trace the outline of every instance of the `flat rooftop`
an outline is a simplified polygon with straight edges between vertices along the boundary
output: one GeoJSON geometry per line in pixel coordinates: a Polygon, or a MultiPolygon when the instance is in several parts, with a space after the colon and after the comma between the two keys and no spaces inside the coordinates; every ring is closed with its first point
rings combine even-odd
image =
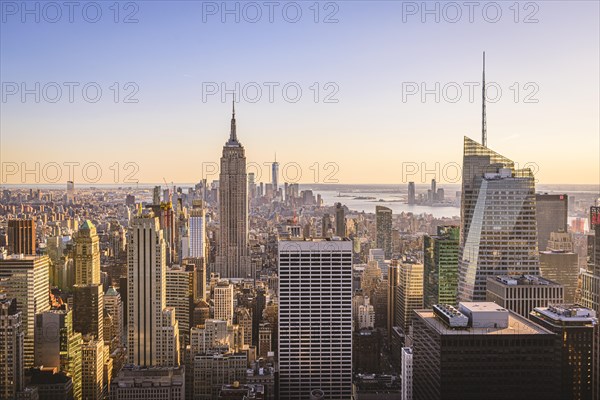
{"type": "MultiPolygon", "coordinates": [[[[552,332],[516,314],[510,312],[508,318],[508,326],[505,328],[475,328],[471,327],[462,329],[453,329],[449,327],[445,323],[435,316],[433,310],[415,310],[416,314],[422,318],[426,323],[441,335],[507,335],[526,334],[530,335],[541,334],[548,334],[553,335],[552,332]]],[[[490,308],[490,312],[496,311],[490,306],[486,306],[490,303],[461,303],[466,305],[475,304],[485,305],[484,308],[490,308]]],[[[499,309],[499,306],[492,303],[495,309],[499,309]]]]}

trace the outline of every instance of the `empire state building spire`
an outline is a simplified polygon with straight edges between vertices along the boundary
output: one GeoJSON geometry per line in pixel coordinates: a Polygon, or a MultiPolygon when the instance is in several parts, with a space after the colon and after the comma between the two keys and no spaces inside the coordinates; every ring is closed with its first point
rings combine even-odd
{"type": "Polygon", "coordinates": [[[232,109],[232,115],[230,132],[230,136],[229,143],[234,143],[232,144],[238,143],[236,132],[235,108],[235,100],[234,98],[232,109]]]}

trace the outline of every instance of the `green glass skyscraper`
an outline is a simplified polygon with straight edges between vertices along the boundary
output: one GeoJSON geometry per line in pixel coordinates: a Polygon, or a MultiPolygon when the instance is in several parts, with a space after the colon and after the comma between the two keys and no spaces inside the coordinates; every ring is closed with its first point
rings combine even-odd
{"type": "Polygon", "coordinates": [[[458,259],[460,228],[457,226],[439,226],[437,229],[437,235],[426,235],[424,238],[424,304],[425,308],[430,308],[436,304],[444,304],[457,305],[458,275],[458,259]]]}

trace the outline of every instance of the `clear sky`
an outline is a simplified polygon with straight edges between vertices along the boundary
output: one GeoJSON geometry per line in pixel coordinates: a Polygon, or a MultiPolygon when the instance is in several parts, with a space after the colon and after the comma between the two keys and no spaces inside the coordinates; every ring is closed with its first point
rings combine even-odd
{"type": "MultiPolygon", "coordinates": [[[[223,13],[223,2],[178,1],[106,2],[76,2],[72,13],[61,1],[47,7],[44,2],[3,2],[0,30],[0,70],[2,85],[0,151],[3,183],[52,183],[60,164],[60,184],[68,180],[68,162],[76,162],[74,181],[94,181],[97,166],[103,171],[99,183],[123,182],[128,172],[141,182],[198,182],[208,163],[217,163],[229,132],[232,94],[221,97],[221,89],[247,88],[237,96],[236,110],[238,135],[254,168],[273,159],[275,153],[288,180],[294,181],[297,166],[302,170],[301,182],[399,183],[428,181],[433,175],[406,175],[415,168],[438,172],[437,180],[455,182],[453,166],[461,163],[463,135],[481,140],[481,86],[474,87],[474,97],[469,99],[469,82],[481,82],[481,52],[486,51],[486,78],[491,84],[487,111],[488,147],[522,164],[534,165],[540,183],[599,183],[599,86],[599,1],[476,2],[472,10],[463,3],[429,2],[427,14],[422,2],[364,1],[315,2],[228,2],[232,14],[223,13]],[[96,163],[82,178],[83,164],[96,163]],[[303,91],[298,101],[293,103],[297,87],[303,91]],[[273,87],[273,102],[269,98],[269,84],[273,87]],[[35,171],[22,176],[23,167],[35,171]],[[103,92],[95,103],[97,88],[103,92]],[[256,100],[257,86],[263,94],[256,100]],[[431,91],[422,98],[422,89],[431,91]]],[[[268,180],[268,168],[263,166],[260,180],[268,180]]]]}

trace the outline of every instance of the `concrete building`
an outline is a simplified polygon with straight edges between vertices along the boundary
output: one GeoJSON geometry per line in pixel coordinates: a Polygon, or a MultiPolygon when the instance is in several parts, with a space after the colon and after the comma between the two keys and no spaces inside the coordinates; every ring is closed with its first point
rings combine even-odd
{"type": "Polygon", "coordinates": [[[0,252],[0,290],[6,293],[7,297],[16,298],[17,302],[17,310],[22,312],[22,318],[24,334],[24,367],[29,368],[34,366],[34,352],[35,318],[36,314],[45,312],[50,309],[49,296],[49,258],[45,256],[38,257],[29,255],[18,255],[8,256],[6,252],[0,252]]]}
{"type": "Polygon", "coordinates": [[[317,389],[325,391],[329,399],[348,400],[352,395],[352,242],[347,239],[333,240],[314,239],[310,240],[286,240],[278,242],[279,278],[279,330],[278,334],[279,368],[279,400],[304,399],[309,397],[311,390],[317,389]]]}
{"type": "Polygon", "coordinates": [[[82,225],[77,233],[74,237],[75,248],[74,255],[75,277],[75,285],[81,285],[100,284],[100,257],[99,238],[97,234],[96,227],[87,219],[82,225]]]}
{"type": "Polygon", "coordinates": [[[183,367],[147,367],[125,366],[112,381],[109,398],[111,400],[185,400],[185,373],[183,367]]]}
{"type": "Polygon", "coordinates": [[[561,400],[592,399],[593,387],[593,357],[594,335],[599,326],[595,311],[570,304],[545,307],[536,307],[530,314],[531,320],[556,334],[556,348],[561,356],[561,364],[559,368],[561,372],[561,400]]]}
{"type": "Polygon", "coordinates": [[[166,307],[166,246],[159,225],[159,220],[150,214],[133,219],[128,233],[128,279],[129,283],[127,307],[128,339],[128,359],[130,363],[140,366],[150,366],[173,367],[179,365],[179,330],[177,322],[174,317],[174,310],[166,307]]]}
{"type": "Polygon", "coordinates": [[[571,251],[557,250],[540,251],[540,274],[545,278],[560,284],[564,287],[564,302],[571,303],[575,302],[579,282],[578,281],[579,272],[578,255],[571,251]]]}
{"type": "Polygon", "coordinates": [[[183,347],[187,346],[189,342],[190,321],[193,310],[196,287],[196,272],[193,264],[189,264],[188,268],[178,265],[174,265],[168,268],[166,272],[166,306],[175,309],[175,317],[178,323],[179,329],[180,342],[183,347]]]}
{"type": "Polygon", "coordinates": [[[70,384],[73,397],[76,400],[82,400],[82,337],[80,333],[73,331],[72,310],[64,310],[50,310],[37,314],[35,320],[35,357],[34,362],[36,366],[41,366],[55,368],[59,371],[63,372],[72,379],[70,384]]]}
{"type": "Polygon", "coordinates": [[[15,220],[9,220],[7,228],[8,243],[8,255],[18,254],[31,255],[36,255],[36,225],[34,219],[17,219],[15,220]]]}
{"type": "Polygon", "coordinates": [[[545,251],[552,232],[567,232],[568,226],[568,194],[558,194],[538,193],[536,196],[536,219],[538,230],[538,247],[540,251],[545,251]]]}
{"type": "Polygon", "coordinates": [[[401,400],[413,400],[413,353],[411,347],[402,347],[401,370],[401,400]]]}
{"type": "Polygon", "coordinates": [[[436,306],[431,310],[417,310],[414,325],[413,360],[413,399],[448,399],[481,400],[483,395],[488,400],[500,400],[561,399],[560,393],[556,388],[559,368],[557,354],[554,350],[555,336],[552,332],[532,322],[493,303],[477,302],[473,303],[459,303],[459,309],[449,306],[436,306]]]}
{"type": "Polygon", "coordinates": [[[9,399],[16,398],[18,392],[24,390],[24,334],[22,320],[22,313],[17,310],[17,304],[16,299],[12,298],[8,299],[6,295],[0,293],[0,394],[0,398],[5,399],[9,399]]]}
{"type": "Polygon", "coordinates": [[[82,284],[73,286],[73,326],[75,331],[80,332],[83,336],[88,335],[92,335],[98,339],[103,339],[104,335],[103,329],[104,309],[104,299],[103,286],[98,283],[93,284],[82,284]]]}
{"type": "Polygon", "coordinates": [[[229,353],[197,354],[194,358],[194,366],[193,370],[194,376],[194,386],[193,395],[195,400],[210,400],[217,399],[220,390],[223,385],[235,382],[245,383],[246,370],[248,364],[247,355],[243,353],[229,353]]]}
{"type": "Polygon", "coordinates": [[[103,339],[99,340],[90,335],[83,338],[83,342],[81,348],[81,363],[82,369],[81,373],[82,387],[82,398],[86,400],[100,400],[104,399],[103,389],[104,373],[104,350],[103,339]]]}
{"type": "Polygon", "coordinates": [[[221,158],[219,182],[219,236],[216,260],[216,270],[222,278],[246,278],[252,276],[251,262],[248,244],[248,206],[246,160],[244,148],[237,138],[236,127],[235,110],[233,110],[231,125],[230,137],[223,148],[223,153],[221,158]]]}
{"type": "Polygon", "coordinates": [[[419,309],[423,309],[423,281],[424,265],[408,260],[400,263],[400,283],[397,288],[396,303],[396,311],[397,315],[396,320],[398,324],[405,336],[409,334],[409,329],[411,325],[414,315],[413,311],[419,309]]]}
{"type": "Polygon", "coordinates": [[[562,304],[564,300],[563,286],[557,283],[538,276],[527,275],[517,276],[498,275],[493,277],[488,277],[487,288],[487,301],[493,302],[522,316],[528,318],[531,311],[536,307],[542,307],[551,304],[562,304]]]}
{"type": "Polygon", "coordinates": [[[233,297],[234,299],[234,286],[227,280],[222,280],[217,283],[214,289],[213,299],[214,303],[214,318],[217,319],[227,321],[230,325],[233,321],[234,305],[233,297]]]}

